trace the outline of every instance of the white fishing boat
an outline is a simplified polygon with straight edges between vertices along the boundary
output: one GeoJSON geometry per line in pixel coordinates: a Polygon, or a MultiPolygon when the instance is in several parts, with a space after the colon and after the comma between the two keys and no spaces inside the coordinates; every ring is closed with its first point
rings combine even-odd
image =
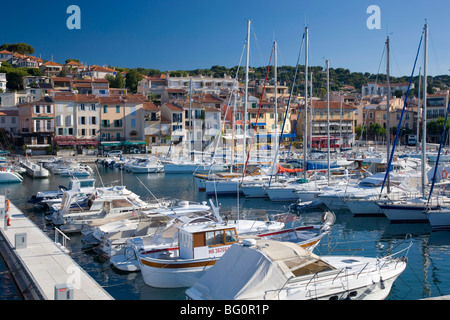
{"type": "Polygon", "coordinates": [[[302,248],[294,243],[269,240],[259,240],[246,246],[235,242],[215,265],[192,285],[185,293],[188,299],[193,300],[342,300],[350,299],[355,300],[381,300],[387,297],[394,282],[405,269],[407,264],[406,257],[397,256],[403,252],[407,252],[407,248],[393,255],[379,258],[356,256],[318,256],[302,248]]]}
{"type": "Polygon", "coordinates": [[[249,220],[239,220],[225,222],[189,224],[178,228],[178,236],[179,242],[177,247],[169,246],[163,248],[159,247],[138,253],[140,268],[145,283],[153,287],[168,288],[187,287],[191,285],[220,259],[232,244],[237,243],[241,237],[243,241],[252,242],[257,238],[275,238],[293,242],[297,246],[313,249],[328,230],[327,228],[308,226],[283,230],[271,231],[267,223],[249,220]],[[238,230],[242,231],[246,235],[240,235],[238,230]]]}
{"type": "MultiPolygon", "coordinates": [[[[163,230],[159,233],[151,237],[138,237],[127,240],[127,244],[122,251],[115,253],[110,259],[111,263],[118,269],[131,272],[140,270],[140,265],[138,259],[138,253],[164,248],[172,248],[179,247],[178,228],[184,225],[193,224],[200,222],[205,223],[205,219],[214,225],[222,221],[220,217],[208,215],[200,216],[196,214],[191,216],[178,216],[163,230]]],[[[239,220],[235,227],[241,240],[251,242],[255,239],[275,239],[281,241],[289,241],[297,244],[312,252],[321,240],[329,231],[331,226],[335,220],[335,216],[330,211],[322,215],[322,224],[305,224],[285,229],[281,229],[284,224],[272,225],[272,231],[267,232],[267,226],[262,226],[260,221],[250,220],[239,220]]],[[[283,214],[284,218],[277,222],[284,222],[293,216],[289,214],[283,214]]]]}

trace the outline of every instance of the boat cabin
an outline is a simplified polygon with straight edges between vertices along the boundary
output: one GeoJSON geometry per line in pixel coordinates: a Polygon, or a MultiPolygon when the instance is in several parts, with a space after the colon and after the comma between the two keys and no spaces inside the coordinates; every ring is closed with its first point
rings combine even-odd
{"type": "Polygon", "coordinates": [[[201,228],[197,224],[185,226],[179,229],[179,252],[180,258],[187,259],[198,259],[219,257],[223,255],[233,243],[238,242],[238,235],[235,227],[226,226],[215,224],[209,224],[201,228]]]}
{"type": "Polygon", "coordinates": [[[69,184],[68,190],[78,190],[81,188],[94,188],[95,186],[95,179],[70,179],[69,184]]]}

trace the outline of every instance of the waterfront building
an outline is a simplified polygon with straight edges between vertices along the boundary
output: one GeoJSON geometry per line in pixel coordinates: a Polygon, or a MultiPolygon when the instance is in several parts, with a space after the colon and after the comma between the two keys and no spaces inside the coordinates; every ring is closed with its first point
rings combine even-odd
{"type": "Polygon", "coordinates": [[[161,105],[161,115],[164,119],[168,121],[168,131],[166,136],[165,134],[165,139],[174,142],[178,141],[182,141],[186,135],[185,126],[185,113],[182,106],[170,103],[165,103],[161,105]]]}
{"type": "Polygon", "coordinates": [[[161,143],[162,130],[161,125],[161,111],[158,106],[151,102],[144,102],[142,107],[143,111],[143,121],[144,133],[147,146],[158,145],[161,143]]]}
{"type": "MultiPolygon", "coordinates": [[[[355,111],[357,107],[335,101],[330,101],[329,108],[329,119],[330,147],[343,146],[351,146],[355,141],[355,111]]],[[[312,100],[312,117],[308,105],[308,125],[307,130],[308,134],[311,138],[310,145],[314,148],[322,149],[327,147],[327,101],[319,100],[312,100]]],[[[296,106],[292,112],[291,123],[293,128],[299,116],[295,134],[299,137],[304,137],[304,107],[298,112],[300,107],[296,106]]]]}
{"type": "Polygon", "coordinates": [[[143,95],[137,94],[132,95],[122,96],[123,119],[124,133],[124,151],[126,152],[133,151],[131,152],[144,151],[145,145],[146,145],[144,127],[144,122],[141,120],[145,118],[144,117],[143,103],[147,101],[147,98],[143,95]]]}
{"type": "Polygon", "coordinates": [[[19,127],[22,143],[28,149],[34,154],[46,154],[49,148],[51,148],[54,132],[54,103],[51,98],[47,97],[45,99],[18,105],[19,127]]]}
{"type": "Polygon", "coordinates": [[[100,120],[100,111],[98,98],[94,95],[85,95],[70,93],[59,93],[54,95],[53,100],[55,104],[55,136],[54,140],[56,147],[66,149],[74,149],[77,154],[86,154],[88,149],[96,148],[99,142],[100,120]]]}
{"type": "Polygon", "coordinates": [[[11,137],[13,142],[15,141],[18,136],[19,132],[19,122],[18,111],[17,107],[13,107],[11,108],[7,108],[3,109],[3,107],[0,111],[0,129],[2,129],[11,137]]]}
{"type": "Polygon", "coordinates": [[[101,144],[105,146],[115,146],[113,147],[121,146],[121,143],[124,139],[124,125],[123,127],[124,110],[121,99],[120,97],[99,97],[100,107],[100,119],[101,123],[100,127],[101,133],[101,144]]]}

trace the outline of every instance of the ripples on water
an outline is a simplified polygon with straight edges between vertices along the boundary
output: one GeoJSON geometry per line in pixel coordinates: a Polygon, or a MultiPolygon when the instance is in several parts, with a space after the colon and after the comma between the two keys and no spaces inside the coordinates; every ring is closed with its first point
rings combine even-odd
{"type": "MultiPolygon", "coordinates": [[[[450,239],[450,232],[431,232],[428,224],[406,224],[392,225],[385,217],[353,217],[350,212],[344,210],[335,213],[337,218],[329,235],[322,240],[314,252],[320,255],[324,254],[357,255],[375,257],[395,252],[399,249],[406,247],[405,238],[408,233],[412,235],[413,246],[409,250],[407,268],[395,282],[387,299],[392,300],[413,300],[450,294],[450,239]]],[[[70,235],[70,248],[72,258],[82,267],[117,300],[185,300],[184,289],[163,289],[153,288],[145,284],[140,273],[125,273],[112,268],[108,262],[83,246],[80,235],[70,235]]],[[[206,194],[197,190],[192,175],[186,174],[131,174],[115,169],[98,166],[101,181],[96,173],[97,186],[119,185],[124,184],[132,191],[140,195],[142,199],[167,198],[200,202],[209,200],[206,194]]],[[[68,178],[55,175],[48,179],[34,180],[26,176],[21,184],[0,186],[0,192],[7,193],[12,202],[24,211],[30,219],[45,231],[53,239],[52,227],[45,224],[44,215],[26,201],[38,191],[57,190],[60,185],[68,186],[68,178]]],[[[285,212],[291,203],[274,203],[269,200],[239,198],[227,196],[218,198],[222,212],[231,212],[235,218],[239,212],[240,217],[259,217],[263,215],[285,212]]],[[[0,259],[0,299],[19,299],[13,282],[2,261],[0,259]]],[[[300,214],[300,218],[308,223],[315,223],[319,221],[323,211],[311,211],[300,214]]]]}

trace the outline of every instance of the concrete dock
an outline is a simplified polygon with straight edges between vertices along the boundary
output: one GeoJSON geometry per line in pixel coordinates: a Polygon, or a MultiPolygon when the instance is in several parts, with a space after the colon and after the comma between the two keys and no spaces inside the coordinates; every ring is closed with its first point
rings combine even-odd
{"type": "Polygon", "coordinates": [[[6,210],[5,196],[0,196],[0,235],[0,252],[16,282],[25,300],[115,300],[104,289],[67,254],[62,246],[54,241],[20,211],[14,204],[10,203],[7,214],[10,219],[10,226],[7,226],[7,219],[3,218],[6,210]]]}

